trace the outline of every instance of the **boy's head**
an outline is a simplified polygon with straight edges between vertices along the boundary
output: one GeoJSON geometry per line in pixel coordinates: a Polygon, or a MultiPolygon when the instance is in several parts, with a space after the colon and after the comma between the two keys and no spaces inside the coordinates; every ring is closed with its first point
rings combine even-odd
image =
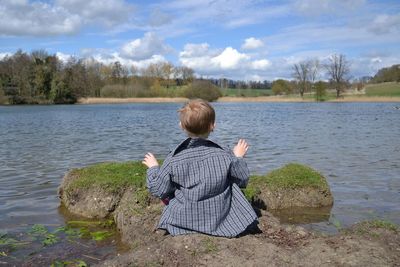
{"type": "Polygon", "coordinates": [[[197,100],[192,100],[185,104],[184,107],[177,111],[180,113],[180,124],[183,129],[188,132],[189,135],[196,136],[207,136],[213,130],[215,122],[215,112],[212,106],[206,101],[199,99],[195,99],[197,100]]]}

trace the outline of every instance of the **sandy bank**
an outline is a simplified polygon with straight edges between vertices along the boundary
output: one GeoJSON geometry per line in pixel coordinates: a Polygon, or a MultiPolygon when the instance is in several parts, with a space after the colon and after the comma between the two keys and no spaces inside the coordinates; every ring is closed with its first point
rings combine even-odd
{"type": "MultiPolygon", "coordinates": [[[[96,98],[91,97],[87,98],[81,98],[78,100],[78,104],[107,104],[130,103],[183,103],[189,100],[186,98],[178,97],[174,98],[168,97],[142,98],[96,98]]],[[[312,99],[302,99],[298,97],[272,96],[262,96],[258,97],[223,97],[219,98],[217,102],[249,102],[282,103],[305,102],[316,102],[312,99]]],[[[325,102],[400,102],[400,97],[382,97],[374,96],[376,97],[360,96],[345,96],[344,98],[334,99],[329,100],[325,102]]]]}
{"type": "Polygon", "coordinates": [[[143,98],[96,98],[90,97],[88,98],[81,98],[78,100],[78,104],[107,104],[128,103],[183,103],[187,101],[188,101],[188,99],[179,97],[175,98],[165,97],[143,98]]]}
{"type": "Polygon", "coordinates": [[[327,101],[330,102],[400,102],[400,97],[387,97],[381,96],[383,97],[377,96],[347,96],[344,98],[334,99],[327,101]]]}

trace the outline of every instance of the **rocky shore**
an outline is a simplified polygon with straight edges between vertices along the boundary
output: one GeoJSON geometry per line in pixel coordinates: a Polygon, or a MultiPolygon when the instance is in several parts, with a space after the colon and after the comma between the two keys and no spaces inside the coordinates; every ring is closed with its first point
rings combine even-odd
{"type": "Polygon", "coordinates": [[[387,222],[377,221],[360,223],[336,235],[328,236],[311,232],[299,226],[281,224],[278,219],[271,214],[270,210],[292,207],[312,207],[329,206],[333,204],[333,199],[327,183],[323,176],[309,167],[297,164],[290,164],[263,176],[253,176],[244,192],[246,196],[252,203],[259,216],[259,229],[237,238],[228,239],[198,234],[173,237],[156,228],[163,207],[160,201],[151,197],[145,187],[145,169],[140,162],[126,162],[124,163],[103,163],[73,170],[66,174],[60,187],[59,194],[62,203],[70,212],[89,218],[112,218],[125,243],[131,247],[132,251],[98,264],[102,266],[280,266],[396,266],[400,261],[400,238],[397,226],[387,222]]]}

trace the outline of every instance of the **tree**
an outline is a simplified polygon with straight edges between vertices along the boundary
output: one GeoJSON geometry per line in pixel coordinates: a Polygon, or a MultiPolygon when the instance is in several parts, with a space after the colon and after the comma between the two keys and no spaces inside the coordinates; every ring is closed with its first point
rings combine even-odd
{"type": "Polygon", "coordinates": [[[278,95],[283,94],[287,94],[291,93],[291,89],[289,83],[286,81],[282,79],[278,79],[272,83],[272,90],[273,94],[278,95]]]}
{"type": "Polygon", "coordinates": [[[372,81],[376,83],[389,82],[400,82],[400,64],[396,64],[398,65],[392,65],[391,67],[385,68],[380,69],[373,78],[372,81]]]}
{"type": "Polygon", "coordinates": [[[162,77],[164,80],[164,84],[165,84],[167,88],[171,85],[171,79],[174,71],[174,67],[171,63],[167,62],[169,63],[161,63],[161,67],[162,77]]]}
{"type": "Polygon", "coordinates": [[[348,76],[350,73],[350,64],[346,59],[345,55],[341,54],[337,55],[338,54],[335,54],[330,57],[329,62],[329,63],[325,65],[328,74],[330,78],[330,79],[334,85],[336,90],[336,95],[338,99],[340,97],[340,93],[344,90],[345,85],[348,81],[349,77],[348,76]]]}
{"type": "Polygon", "coordinates": [[[293,69],[294,71],[293,76],[298,82],[299,93],[303,99],[304,92],[309,91],[311,91],[312,85],[313,87],[314,82],[318,75],[319,69],[319,61],[317,60],[307,60],[309,61],[304,61],[297,63],[299,64],[294,64],[293,69]]]}
{"type": "Polygon", "coordinates": [[[325,82],[321,81],[315,83],[315,97],[317,101],[323,101],[326,94],[326,87],[327,87],[325,82]]]}
{"type": "Polygon", "coordinates": [[[0,84],[0,104],[4,104],[7,103],[7,97],[6,97],[2,88],[0,84]]]}
{"type": "Polygon", "coordinates": [[[196,80],[192,82],[192,84],[184,91],[184,96],[190,99],[200,98],[210,102],[217,100],[218,98],[222,96],[222,93],[219,88],[207,80],[196,80]]]}

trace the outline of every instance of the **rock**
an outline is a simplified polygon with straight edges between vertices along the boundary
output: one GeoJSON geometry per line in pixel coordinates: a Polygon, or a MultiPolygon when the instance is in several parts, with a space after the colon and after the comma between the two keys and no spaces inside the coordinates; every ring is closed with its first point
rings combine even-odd
{"type": "Polygon", "coordinates": [[[160,234],[158,235],[148,234],[156,232],[157,224],[159,220],[163,206],[159,202],[152,198],[147,194],[140,190],[130,188],[125,191],[118,206],[114,212],[113,217],[117,227],[120,232],[122,237],[122,241],[128,244],[137,246],[137,242],[146,243],[151,240],[158,239],[162,239],[164,235],[160,234]]]}
{"type": "Polygon", "coordinates": [[[275,170],[264,176],[251,176],[249,183],[248,188],[244,190],[247,198],[256,206],[262,209],[271,209],[271,210],[292,208],[295,207],[318,207],[331,206],[333,203],[333,197],[330,191],[329,186],[325,178],[315,170],[307,166],[291,163],[279,169],[275,170]]]}
{"type": "Polygon", "coordinates": [[[75,175],[71,171],[64,176],[61,186],[60,185],[58,192],[59,196],[62,202],[69,211],[75,214],[83,216],[89,218],[104,218],[114,211],[118,204],[121,198],[121,193],[115,193],[109,192],[98,186],[94,186],[89,188],[71,188],[70,185],[75,179],[79,179],[79,176],[75,175]]]}

